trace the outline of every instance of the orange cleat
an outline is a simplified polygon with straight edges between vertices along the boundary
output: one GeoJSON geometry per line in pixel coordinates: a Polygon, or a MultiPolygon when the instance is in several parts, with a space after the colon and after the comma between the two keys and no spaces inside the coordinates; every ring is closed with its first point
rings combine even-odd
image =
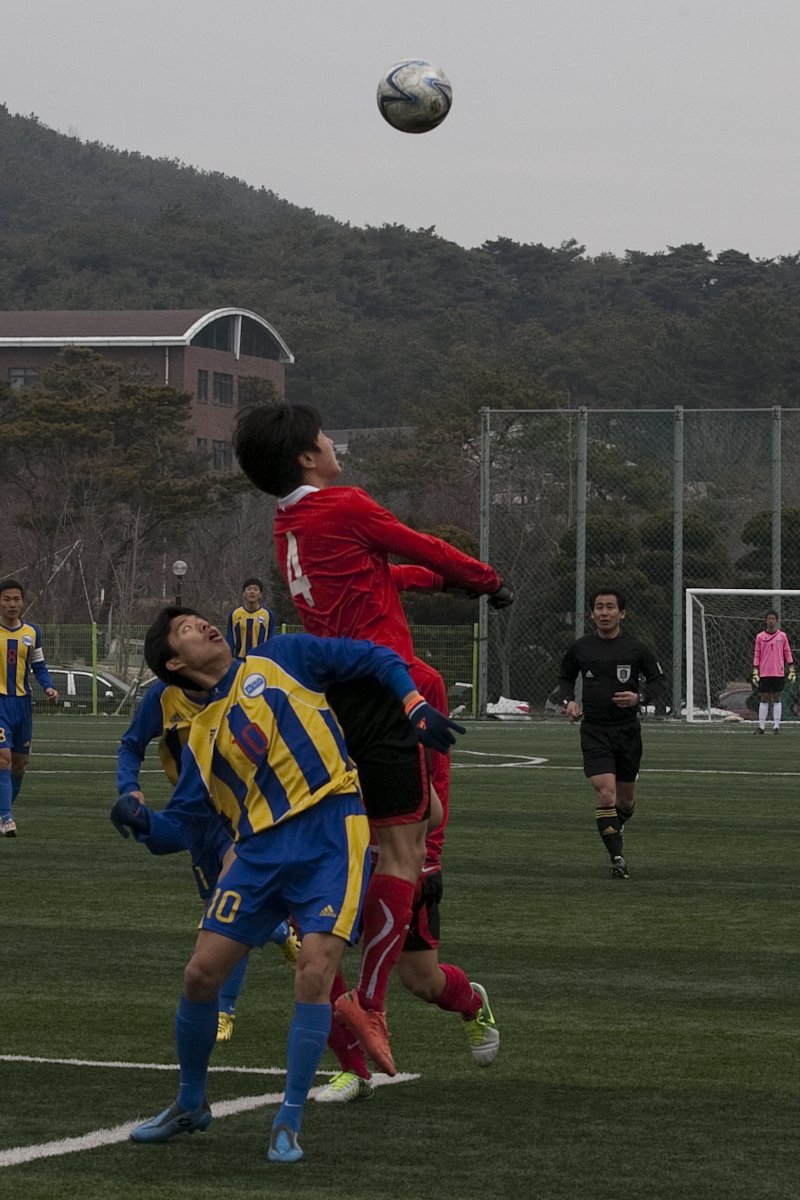
{"type": "Polygon", "coordinates": [[[390,1076],[396,1075],[397,1071],[391,1052],[385,1013],[381,1011],[364,1010],[354,989],[340,995],[334,1005],[335,1017],[347,1027],[358,1039],[366,1054],[380,1070],[390,1076]]]}

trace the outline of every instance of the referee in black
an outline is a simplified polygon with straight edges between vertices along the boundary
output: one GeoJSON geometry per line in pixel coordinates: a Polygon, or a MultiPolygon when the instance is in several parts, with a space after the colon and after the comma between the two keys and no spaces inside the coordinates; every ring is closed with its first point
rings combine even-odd
{"type": "Polygon", "coordinates": [[[573,723],[582,716],[574,695],[575,683],[580,673],[583,681],[583,711],[581,725],[581,744],[585,774],[594,788],[596,828],[611,858],[610,877],[621,879],[630,877],[623,851],[623,828],[634,812],[636,782],[642,754],[641,728],[638,715],[640,702],[653,703],[664,697],[664,676],[661,667],[651,650],[624,630],[625,596],[617,587],[597,590],[591,597],[589,606],[596,632],[575,640],[564,656],[559,675],[559,697],[566,717],[573,723]],[[645,682],[642,696],[639,690],[641,679],[645,682]]]}

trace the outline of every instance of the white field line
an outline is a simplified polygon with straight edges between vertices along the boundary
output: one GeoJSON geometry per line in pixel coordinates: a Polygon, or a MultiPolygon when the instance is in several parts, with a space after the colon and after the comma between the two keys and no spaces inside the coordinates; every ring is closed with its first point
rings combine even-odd
{"type": "MultiPolygon", "coordinates": [[[[127,1141],[131,1130],[139,1122],[135,1120],[114,1127],[94,1130],[84,1135],[35,1145],[16,1147],[0,1151],[0,1168],[19,1165],[41,1159],[60,1156],[71,1153],[90,1150],[127,1141]]],[[[282,1091],[254,1096],[250,1096],[214,1103],[212,1107],[212,1116],[218,1119],[280,1103],[283,1096],[282,1091]]],[[[114,1062],[99,1062],[71,1059],[51,1059],[28,1056],[12,1056],[2,1055],[0,1061],[33,1062],[83,1066],[177,1071],[175,1064],[149,1064],[114,1062]]],[[[373,1083],[377,1086],[410,1082],[419,1078],[418,1074],[405,1073],[390,1077],[380,1074],[373,1075],[373,1083]]],[[[241,1068],[211,1067],[211,1071],[232,1071],[244,1073],[284,1075],[284,1071],[277,1068],[241,1068]]],[[[308,1095],[311,1100],[320,1089],[314,1087],[308,1095]]]]}

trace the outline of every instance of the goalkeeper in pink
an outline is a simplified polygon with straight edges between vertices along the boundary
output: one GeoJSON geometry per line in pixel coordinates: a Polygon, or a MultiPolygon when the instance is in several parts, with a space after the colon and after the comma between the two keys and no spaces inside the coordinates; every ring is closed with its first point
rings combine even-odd
{"type": "Polygon", "coordinates": [[[779,734],[782,714],[781,695],[785,680],[785,668],[788,664],[788,681],[794,683],[796,675],[792,652],[786,633],[779,628],[779,614],[770,609],[765,616],[765,629],[755,636],[752,677],[753,686],[759,689],[760,698],[758,719],[759,723],[758,734],[764,736],[770,703],[772,707],[773,733],[779,734]]]}

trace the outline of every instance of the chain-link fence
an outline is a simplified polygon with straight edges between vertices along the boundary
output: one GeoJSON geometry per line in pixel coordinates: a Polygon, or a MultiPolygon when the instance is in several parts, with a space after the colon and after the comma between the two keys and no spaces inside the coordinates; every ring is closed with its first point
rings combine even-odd
{"type": "MultiPolygon", "coordinates": [[[[146,626],[101,626],[93,625],[42,625],[42,638],[45,656],[54,685],[59,693],[59,703],[52,707],[35,681],[32,687],[35,710],[71,715],[90,714],[130,715],[143,690],[153,678],[142,657],[146,626]]],[[[475,625],[418,625],[413,628],[416,654],[439,670],[444,677],[451,709],[462,708],[465,714],[474,714],[476,700],[478,631],[475,625]]],[[[283,625],[281,633],[302,632],[302,627],[283,625]]]]}
{"type": "Polygon", "coordinates": [[[560,658],[570,641],[589,629],[588,598],[596,587],[620,586],[627,596],[627,626],[658,653],[668,681],[670,707],[684,698],[684,588],[689,587],[796,587],[800,543],[800,409],[676,410],[483,410],[481,448],[481,552],[515,588],[515,604],[504,613],[482,613],[482,642],[487,648],[479,670],[479,709],[500,694],[529,702],[532,710],[542,712],[557,681],[560,658]]]}

